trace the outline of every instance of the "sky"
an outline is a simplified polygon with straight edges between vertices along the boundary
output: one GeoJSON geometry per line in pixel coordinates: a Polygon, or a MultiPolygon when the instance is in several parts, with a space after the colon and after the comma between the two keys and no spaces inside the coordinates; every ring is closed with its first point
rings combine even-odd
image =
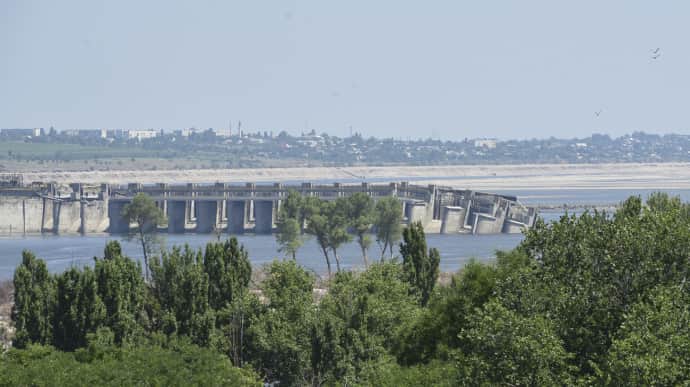
{"type": "Polygon", "coordinates": [[[0,127],[113,128],[236,128],[239,120],[246,131],[285,130],[294,135],[310,129],[344,137],[352,131],[376,137],[460,139],[482,137],[509,139],[556,137],[584,137],[596,132],[618,136],[635,131],[690,134],[690,1],[585,0],[571,1],[546,0],[426,1],[385,0],[371,1],[266,1],[67,1],[0,0],[0,127]],[[658,48],[661,55],[654,60],[652,50],[658,48]]]}

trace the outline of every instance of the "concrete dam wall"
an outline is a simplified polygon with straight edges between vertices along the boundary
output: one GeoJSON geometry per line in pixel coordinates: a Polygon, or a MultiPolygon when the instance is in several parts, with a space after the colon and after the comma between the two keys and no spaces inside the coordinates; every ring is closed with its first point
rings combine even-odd
{"type": "Polygon", "coordinates": [[[376,200],[388,196],[397,197],[402,203],[402,215],[404,224],[421,221],[427,233],[464,234],[518,233],[532,226],[536,218],[536,209],[524,206],[514,197],[432,185],[425,186],[402,183],[346,185],[337,183],[330,185],[315,185],[309,182],[298,185],[259,185],[251,183],[240,185],[218,183],[210,185],[196,184],[171,185],[167,184],[144,185],[135,183],[126,185],[101,185],[73,184],[67,185],[36,183],[24,186],[0,187],[0,234],[27,234],[50,233],[60,234],[127,233],[132,226],[121,215],[123,207],[138,193],[145,193],[153,199],[166,216],[167,224],[162,225],[161,230],[171,233],[193,232],[198,233],[224,232],[235,234],[249,232],[267,234],[274,231],[278,209],[290,190],[294,190],[305,196],[314,196],[326,200],[333,200],[359,192],[366,193],[376,200]]]}

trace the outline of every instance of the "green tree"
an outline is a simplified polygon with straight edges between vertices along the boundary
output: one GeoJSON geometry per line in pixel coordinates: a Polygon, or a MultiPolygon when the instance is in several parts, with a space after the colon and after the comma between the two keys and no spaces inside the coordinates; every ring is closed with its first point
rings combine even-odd
{"type": "Polygon", "coordinates": [[[250,281],[252,268],[249,259],[248,253],[235,237],[234,236],[222,243],[219,242],[207,244],[204,254],[203,265],[204,270],[208,278],[208,300],[211,308],[218,310],[222,308],[236,297],[241,297],[242,293],[246,292],[250,281]]]}
{"type": "Polygon", "coordinates": [[[651,292],[649,298],[634,305],[614,339],[603,367],[598,376],[600,384],[613,386],[626,385],[666,386],[675,385],[688,385],[690,381],[690,306],[690,296],[679,285],[661,287],[651,292]]]}
{"type": "Polygon", "coordinates": [[[150,269],[149,264],[149,255],[152,251],[153,247],[156,242],[156,234],[158,226],[164,221],[164,215],[153,200],[144,193],[139,193],[133,198],[132,202],[125,205],[122,211],[123,218],[136,224],[135,233],[136,237],[141,244],[144,257],[145,277],[148,282],[150,269]]]}
{"type": "Polygon", "coordinates": [[[419,311],[417,304],[408,294],[408,286],[402,279],[403,274],[399,264],[387,263],[372,264],[368,270],[358,275],[351,272],[341,272],[336,275],[330,285],[329,292],[322,300],[317,311],[310,335],[312,343],[312,373],[316,381],[325,384],[342,383],[359,384],[362,371],[370,362],[379,360],[388,356],[391,350],[399,345],[401,327],[415,319],[419,311]]]}
{"type": "Polygon", "coordinates": [[[462,354],[459,360],[459,370],[464,373],[459,384],[488,385],[520,385],[525,386],[570,385],[577,370],[568,364],[571,356],[564,348],[563,343],[556,333],[551,321],[541,316],[523,317],[507,309],[496,301],[490,301],[470,317],[469,328],[459,333],[462,343],[462,354]]]}
{"type": "Polygon", "coordinates": [[[575,355],[574,363],[586,375],[592,375],[605,357],[618,330],[631,306],[643,299],[649,291],[660,285],[681,284],[690,270],[687,258],[690,254],[690,228],[684,214],[685,206],[676,200],[648,204],[642,208],[632,198],[613,216],[601,212],[585,213],[579,216],[566,216],[549,224],[540,221],[530,230],[519,248],[533,260],[534,264],[507,277],[500,285],[497,293],[503,304],[524,315],[549,314],[567,350],[575,355]]]}
{"type": "Polygon", "coordinates": [[[427,364],[408,367],[401,366],[395,362],[395,359],[383,357],[382,358],[366,363],[362,368],[359,378],[359,385],[376,386],[388,386],[392,387],[405,386],[425,386],[448,387],[457,386],[459,373],[456,364],[450,361],[433,361],[427,364]]]}
{"type": "Polygon", "coordinates": [[[276,239],[280,247],[278,252],[283,252],[289,255],[296,260],[296,253],[303,243],[302,236],[302,228],[303,224],[299,223],[302,221],[302,198],[298,192],[290,190],[286,198],[282,201],[280,209],[278,213],[276,239]]]}
{"type": "Polygon", "coordinates": [[[317,206],[316,201],[311,200],[309,214],[306,220],[306,227],[305,231],[310,235],[314,236],[324,256],[327,265],[328,275],[329,279],[332,275],[332,272],[330,258],[328,251],[330,247],[329,234],[329,221],[328,217],[329,205],[326,201],[319,200],[317,206]]]}
{"type": "Polygon", "coordinates": [[[300,267],[293,261],[275,261],[266,267],[267,277],[262,283],[263,295],[268,298],[262,313],[255,318],[251,325],[250,334],[252,338],[251,352],[253,356],[252,364],[270,381],[278,381],[282,384],[291,385],[301,385],[310,384],[310,366],[311,346],[309,335],[314,309],[313,296],[314,276],[300,267]]]}
{"type": "Polygon", "coordinates": [[[69,351],[86,346],[88,333],[94,333],[100,327],[105,319],[106,312],[105,307],[98,294],[98,288],[95,274],[91,268],[85,267],[82,271],[74,267],[57,276],[56,297],[55,311],[53,315],[54,336],[53,342],[56,347],[62,350],[69,351]]]}
{"type": "Polygon", "coordinates": [[[323,201],[319,198],[315,196],[306,196],[301,198],[301,205],[299,215],[299,223],[302,228],[303,226],[303,233],[309,233],[307,228],[309,219],[310,219],[315,215],[321,214],[321,208],[323,201]]]}
{"type": "Polygon", "coordinates": [[[104,304],[106,312],[104,325],[110,328],[114,335],[115,342],[119,344],[142,335],[144,327],[148,325],[144,311],[147,290],[143,278],[140,264],[129,258],[122,255],[120,244],[116,241],[110,241],[106,246],[103,259],[96,259],[94,270],[98,287],[98,295],[104,304]]]}
{"type": "Polygon", "coordinates": [[[4,354],[0,354],[0,385],[13,386],[119,386],[140,385],[173,386],[187,385],[194,386],[262,386],[258,377],[253,371],[233,367],[227,357],[212,350],[203,348],[180,341],[161,344],[149,344],[134,346],[119,347],[108,344],[91,343],[88,348],[72,352],[61,352],[46,346],[32,346],[24,350],[13,349],[4,354]]]}
{"type": "Polygon", "coordinates": [[[646,202],[648,208],[654,212],[659,212],[678,211],[684,220],[689,220],[688,215],[690,215],[690,205],[683,203],[678,196],[670,196],[669,194],[661,192],[656,192],[652,194],[651,193],[646,202]]]}
{"type": "Polygon", "coordinates": [[[14,303],[12,309],[12,318],[16,331],[14,346],[18,348],[25,348],[29,343],[51,344],[53,329],[52,323],[55,298],[55,284],[53,278],[49,275],[45,262],[36,258],[34,254],[25,249],[22,253],[22,262],[15,271],[13,283],[15,291],[14,296],[14,303]]]}
{"type": "Polygon", "coordinates": [[[291,219],[295,219],[299,220],[303,211],[303,199],[299,192],[292,189],[288,191],[288,195],[282,200],[280,208],[279,215],[281,215],[285,218],[291,219]]]}
{"type": "Polygon", "coordinates": [[[359,245],[362,253],[362,258],[366,268],[368,265],[367,251],[371,244],[371,239],[369,235],[375,219],[375,207],[373,199],[365,193],[361,192],[357,192],[349,197],[346,202],[347,216],[353,231],[356,236],[358,245],[359,245]]]}
{"type": "Polygon", "coordinates": [[[402,364],[408,364],[426,363],[434,359],[441,359],[446,360],[452,358],[454,350],[460,349],[460,340],[457,334],[464,329],[468,328],[469,320],[477,308],[481,308],[484,304],[494,298],[499,271],[496,267],[472,260],[455,275],[448,286],[441,286],[432,295],[427,306],[413,323],[403,328],[401,347],[396,349],[397,356],[402,364]]]}
{"type": "Polygon", "coordinates": [[[433,290],[439,275],[439,271],[440,255],[437,249],[433,248],[427,250],[426,240],[422,222],[414,222],[403,230],[403,241],[400,245],[400,251],[403,261],[403,269],[412,293],[419,299],[422,306],[426,305],[433,290]]]}
{"type": "Polygon", "coordinates": [[[279,219],[277,226],[276,238],[279,245],[279,251],[291,256],[293,260],[296,260],[296,254],[303,243],[300,224],[299,226],[298,220],[289,218],[285,219],[279,219]]]}
{"type": "Polygon", "coordinates": [[[326,227],[327,239],[327,243],[333,254],[336,261],[337,271],[341,271],[340,262],[340,258],[338,254],[338,250],[342,244],[348,243],[351,239],[351,237],[347,230],[349,222],[347,216],[347,198],[340,198],[333,202],[325,202],[322,208],[327,218],[326,227]]]}
{"type": "Polygon", "coordinates": [[[208,335],[194,330],[202,328],[210,328],[205,321],[208,317],[209,305],[209,280],[203,266],[203,257],[201,251],[194,251],[186,244],[183,250],[178,247],[173,247],[172,251],[163,253],[159,260],[154,260],[151,267],[153,291],[161,307],[162,318],[168,327],[175,326],[177,334],[202,337],[208,335]]]}
{"type": "Polygon", "coordinates": [[[383,261],[387,248],[390,252],[391,259],[393,255],[393,246],[400,238],[402,230],[401,224],[402,220],[402,204],[396,197],[386,197],[376,202],[376,215],[374,225],[376,232],[377,241],[382,245],[382,250],[381,259],[383,261]]]}
{"type": "Polygon", "coordinates": [[[122,255],[122,251],[120,243],[116,241],[108,241],[104,249],[104,259],[108,260],[123,256],[122,255]]]}
{"type": "Polygon", "coordinates": [[[221,309],[216,311],[216,340],[214,346],[220,351],[228,356],[232,361],[235,366],[244,367],[247,360],[254,361],[260,356],[255,349],[254,340],[252,336],[253,323],[260,319],[260,314],[265,310],[265,306],[261,303],[255,294],[248,292],[234,298],[231,302],[221,309]]]}

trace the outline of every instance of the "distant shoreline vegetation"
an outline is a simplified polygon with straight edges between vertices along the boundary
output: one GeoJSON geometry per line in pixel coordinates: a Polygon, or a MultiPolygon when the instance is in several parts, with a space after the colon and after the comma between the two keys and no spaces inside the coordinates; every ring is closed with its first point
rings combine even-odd
{"type": "Polygon", "coordinates": [[[149,130],[117,131],[99,130],[68,130],[0,129],[0,171],[41,170],[124,170],[131,169],[152,170],[241,168],[316,166],[346,166],[445,165],[581,163],[690,162],[690,135],[669,134],[656,135],[637,132],[615,138],[599,134],[584,138],[566,139],[551,138],[522,140],[468,139],[449,141],[434,139],[405,140],[401,139],[365,137],[358,133],[345,138],[312,132],[294,136],[284,132],[276,133],[267,131],[234,133],[230,135],[212,129],[167,131],[149,130]]]}
{"type": "MultiPolygon", "coordinates": [[[[403,230],[399,257],[371,264],[364,272],[337,271],[331,278],[320,282],[299,265],[299,258],[274,261],[264,267],[264,278],[252,278],[248,255],[236,239],[209,243],[204,250],[178,246],[150,259],[150,277],[146,281],[140,264],[123,255],[119,243],[110,242],[93,266],[50,275],[44,262],[27,250],[15,273],[12,314],[14,347],[0,355],[0,385],[93,383],[130,384],[175,384],[184,381],[200,384],[258,385],[260,381],[303,386],[340,385],[681,385],[690,383],[690,203],[660,192],[643,201],[638,197],[627,198],[614,213],[586,212],[549,222],[538,221],[518,247],[509,252],[498,252],[496,264],[470,263],[445,284],[438,284],[438,251],[428,248],[423,230],[415,224],[403,230]]],[[[284,214],[283,219],[298,219],[298,213],[284,214]]]]}

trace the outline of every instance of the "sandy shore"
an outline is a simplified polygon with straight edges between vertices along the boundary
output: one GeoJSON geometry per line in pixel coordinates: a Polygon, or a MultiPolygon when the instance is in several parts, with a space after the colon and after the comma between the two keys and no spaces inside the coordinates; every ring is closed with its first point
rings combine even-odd
{"type": "Polygon", "coordinates": [[[327,167],[297,168],[223,169],[145,171],[94,171],[72,172],[34,172],[24,173],[25,182],[38,181],[126,184],[131,182],[148,183],[202,183],[225,182],[231,183],[339,180],[343,182],[367,181],[406,181],[423,184],[435,184],[479,190],[503,190],[526,189],[532,190],[573,189],[690,189],[690,163],[661,163],[657,164],[559,164],[519,165],[481,165],[397,167],[349,167],[345,168],[327,167]]]}

